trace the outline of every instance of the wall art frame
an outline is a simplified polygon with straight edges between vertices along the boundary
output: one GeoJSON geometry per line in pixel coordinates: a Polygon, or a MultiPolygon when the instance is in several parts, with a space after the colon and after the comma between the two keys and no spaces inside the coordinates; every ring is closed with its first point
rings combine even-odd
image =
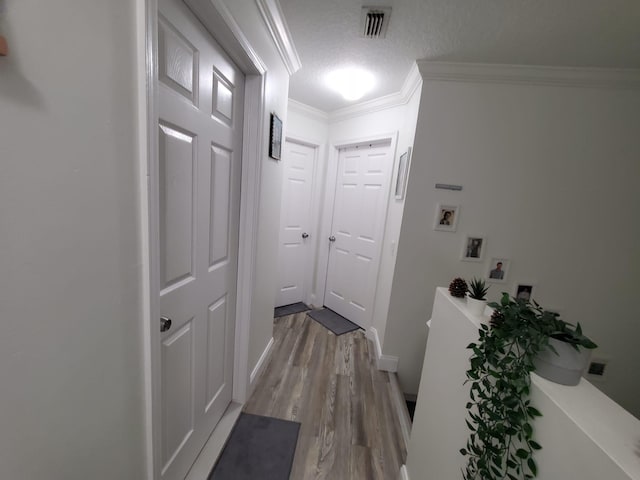
{"type": "Polygon", "coordinates": [[[434,230],[440,231],[455,232],[457,228],[458,218],[459,218],[460,206],[452,204],[438,203],[436,209],[433,227],[434,230]]]}
{"type": "Polygon", "coordinates": [[[406,193],[406,189],[408,178],[409,166],[411,159],[412,148],[408,147],[406,152],[402,153],[399,158],[396,178],[395,191],[395,199],[400,200],[404,199],[406,193]]]}
{"type": "Polygon", "coordinates": [[[479,235],[466,235],[462,246],[461,259],[462,261],[477,262],[482,262],[484,258],[484,254],[486,249],[486,237],[479,235]]]}
{"type": "Polygon", "coordinates": [[[487,268],[485,277],[488,282],[499,284],[506,284],[511,264],[511,260],[507,258],[503,257],[491,257],[487,268]]]}
{"type": "Polygon", "coordinates": [[[276,160],[281,160],[282,140],[282,136],[283,132],[282,127],[282,122],[278,116],[274,113],[271,113],[270,122],[270,134],[269,153],[269,157],[276,160]]]}

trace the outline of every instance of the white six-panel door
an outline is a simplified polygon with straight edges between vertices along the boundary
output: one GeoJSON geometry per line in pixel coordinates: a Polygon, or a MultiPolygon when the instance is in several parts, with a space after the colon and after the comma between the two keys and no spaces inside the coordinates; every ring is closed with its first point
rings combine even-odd
{"type": "Polygon", "coordinates": [[[171,326],[161,334],[161,432],[160,478],[168,480],[183,480],[198,454],[231,400],[236,294],[244,77],[180,0],[159,0],[158,38],[159,116],[158,135],[160,282],[160,314],[171,321],[171,326]]]}
{"type": "Polygon", "coordinates": [[[390,143],[366,145],[341,149],[339,153],[338,169],[331,235],[329,258],[324,305],[366,329],[370,326],[382,246],[389,193],[392,162],[391,148],[390,143]]]}
{"type": "Polygon", "coordinates": [[[313,175],[316,151],[314,147],[291,141],[286,141],[283,150],[283,161],[284,173],[280,227],[279,260],[278,290],[276,297],[276,307],[304,301],[306,279],[310,277],[310,257],[312,253],[311,224],[311,204],[313,184],[313,175]]]}

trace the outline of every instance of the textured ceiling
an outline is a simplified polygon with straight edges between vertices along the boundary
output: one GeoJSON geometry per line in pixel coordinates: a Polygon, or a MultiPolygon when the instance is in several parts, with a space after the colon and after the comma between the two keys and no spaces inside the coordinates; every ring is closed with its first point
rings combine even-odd
{"type": "Polygon", "coordinates": [[[364,101],[399,91],[414,60],[423,58],[444,61],[592,67],[640,68],[640,0],[329,0],[279,0],[303,67],[291,77],[290,98],[328,112],[351,104],[324,86],[323,77],[330,70],[347,65],[364,67],[376,74],[377,84],[373,91],[359,101],[364,101]],[[387,5],[393,8],[386,38],[373,40],[358,37],[362,5],[387,5]]]}

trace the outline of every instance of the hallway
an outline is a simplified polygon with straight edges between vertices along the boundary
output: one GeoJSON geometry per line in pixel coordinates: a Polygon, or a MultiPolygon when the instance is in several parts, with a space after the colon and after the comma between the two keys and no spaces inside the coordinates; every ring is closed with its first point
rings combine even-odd
{"type": "Polygon", "coordinates": [[[304,312],[275,319],[274,328],[274,345],[269,362],[245,408],[246,412],[300,422],[301,426],[290,480],[326,479],[374,479],[395,480],[406,456],[406,450],[393,405],[388,372],[377,371],[370,343],[361,329],[338,337],[308,317],[304,312]]]}

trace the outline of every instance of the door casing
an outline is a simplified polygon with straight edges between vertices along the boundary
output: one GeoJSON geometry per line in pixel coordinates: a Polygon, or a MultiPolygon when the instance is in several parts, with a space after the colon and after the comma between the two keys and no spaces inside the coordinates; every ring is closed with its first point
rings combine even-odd
{"type": "MultiPolygon", "coordinates": [[[[221,0],[185,0],[186,3],[215,39],[235,62],[245,75],[244,121],[243,132],[241,195],[235,338],[233,401],[244,404],[249,395],[249,371],[248,358],[253,278],[257,243],[259,187],[261,168],[260,159],[264,157],[265,87],[267,69],[221,0]]],[[[157,0],[144,0],[144,9],[139,2],[139,17],[144,19],[144,25],[138,25],[145,34],[137,39],[137,47],[144,52],[144,72],[138,70],[140,99],[138,120],[140,144],[140,207],[143,284],[142,327],[144,374],[146,462],[148,480],[158,479],[160,464],[160,435],[157,427],[160,423],[160,329],[159,234],[158,171],[157,167],[158,149],[157,113],[158,87],[157,48],[158,44],[157,19],[158,9],[157,0]]]]}
{"type": "MultiPolygon", "coordinates": [[[[318,300],[318,306],[324,305],[329,259],[329,243],[328,239],[332,234],[333,212],[336,194],[336,185],[339,163],[339,155],[340,149],[370,143],[390,142],[390,154],[393,162],[390,181],[393,177],[396,163],[396,152],[398,132],[394,132],[375,134],[366,137],[347,139],[331,142],[329,150],[329,156],[325,184],[320,233],[318,241],[318,249],[317,272],[315,280],[315,295],[318,300]]],[[[386,228],[389,201],[387,207],[384,213],[385,217],[384,224],[386,228]]],[[[376,291],[380,279],[376,278],[376,291]]],[[[384,234],[381,240],[384,246],[384,234]]],[[[376,314],[372,309],[372,318],[376,314]]],[[[386,254],[382,250],[381,255],[386,254]]]]}

